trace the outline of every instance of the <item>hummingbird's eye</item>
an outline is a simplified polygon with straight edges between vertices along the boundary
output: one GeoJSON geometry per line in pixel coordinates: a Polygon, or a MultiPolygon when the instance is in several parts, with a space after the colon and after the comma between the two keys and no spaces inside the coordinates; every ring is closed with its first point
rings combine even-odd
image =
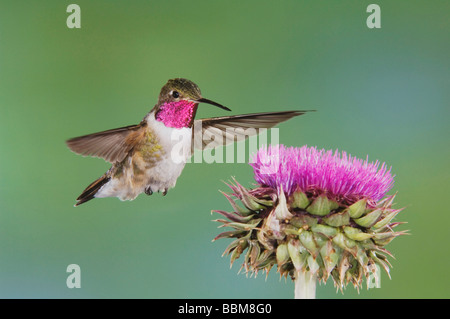
{"type": "Polygon", "coordinates": [[[172,91],[172,95],[174,98],[178,98],[179,97],[179,93],[176,91],[172,91]]]}

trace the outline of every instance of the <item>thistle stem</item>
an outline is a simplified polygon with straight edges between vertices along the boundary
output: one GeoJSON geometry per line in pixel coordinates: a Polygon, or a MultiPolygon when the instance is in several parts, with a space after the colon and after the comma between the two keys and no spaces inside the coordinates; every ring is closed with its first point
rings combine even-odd
{"type": "Polygon", "coordinates": [[[316,276],[311,274],[309,271],[296,270],[295,275],[295,299],[315,299],[316,283],[316,276]]]}

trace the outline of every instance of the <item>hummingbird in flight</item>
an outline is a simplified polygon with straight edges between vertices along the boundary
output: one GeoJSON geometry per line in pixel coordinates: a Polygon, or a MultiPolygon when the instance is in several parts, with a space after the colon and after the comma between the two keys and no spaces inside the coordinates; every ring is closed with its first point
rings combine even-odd
{"type": "MultiPolygon", "coordinates": [[[[161,89],[157,103],[139,124],[109,130],[73,138],[66,141],[69,148],[77,154],[102,158],[113,165],[110,169],[86,188],[77,199],[76,207],[94,198],[117,197],[121,200],[132,200],[142,193],[149,195],[155,192],[162,192],[165,196],[169,189],[174,187],[191,153],[185,151],[183,160],[174,161],[171,157],[172,150],[177,143],[184,143],[183,147],[192,150],[194,143],[194,121],[199,103],[206,103],[228,111],[230,109],[218,103],[203,97],[199,88],[196,84],[189,80],[181,78],[176,78],[168,81],[161,89]],[[181,142],[173,139],[171,134],[176,131],[177,135],[183,137],[181,142]]],[[[218,142],[214,147],[233,142],[248,128],[253,128],[257,130],[263,128],[270,128],[282,122],[303,114],[308,111],[282,111],[278,112],[257,113],[200,119],[201,129],[203,133],[209,130],[222,132],[226,140],[222,143],[218,142]],[[233,128],[241,128],[244,130],[233,130],[233,128]]],[[[203,141],[198,148],[203,149],[208,147],[203,141]]]]}

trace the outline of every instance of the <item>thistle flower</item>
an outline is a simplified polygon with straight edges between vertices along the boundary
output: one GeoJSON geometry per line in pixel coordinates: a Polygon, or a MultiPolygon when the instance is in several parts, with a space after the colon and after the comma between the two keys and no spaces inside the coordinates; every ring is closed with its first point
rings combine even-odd
{"type": "Polygon", "coordinates": [[[233,212],[213,211],[225,217],[216,221],[222,223],[221,227],[230,227],[234,230],[221,233],[214,240],[222,238],[235,238],[223,254],[231,254],[231,265],[245,252],[242,268],[248,274],[256,274],[261,271],[268,273],[275,264],[281,276],[289,276],[296,282],[296,298],[314,298],[316,279],[324,283],[331,277],[336,287],[341,290],[351,282],[358,290],[362,286],[363,278],[379,280],[377,265],[389,274],[390,264],[387,257],[393,255],[383,247],[396,237],[405,233],[392,230],[401,223],[391,221],[401,210],[391,208],[395,195],[384,197],[392,187],[394,181],[390,171],[384,163],[363,161],[344,152],[320,150],[313,147],[290,148],[281,145],[260,149],[251,162],[257,184],[254,189],[247,189],[235,180],[227,185],[233,190],[231,194],[223,193],[233,208],[233,212]]]}

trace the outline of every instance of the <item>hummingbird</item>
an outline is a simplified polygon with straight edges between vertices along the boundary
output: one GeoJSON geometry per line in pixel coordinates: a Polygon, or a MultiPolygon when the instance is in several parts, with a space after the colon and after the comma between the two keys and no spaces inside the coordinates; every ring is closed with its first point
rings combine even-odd
{"type": "MultiPolygon", "coordinates": [[[[178,142],[187,149],[192,149],[194,144],[194,121],[199,103],[204,103],[212,105],[227,111],[232,111],[223,105],[203,97],[199,87],[192,81],[182,78],[171,79],[162,87],[156,104],[139,124],[109,130],[73,138],[66,141],[67,145],[73,152],[85,156],[99,157],[112,164],[110,169],[86,188],[77,199],[76,207],[94,198],[117,197],[121,200],[132,200],[142,193],[149,195],[160,191],[165,196],[169,189],[174,187],[178,178],[184,168],[190,152],[184,152],[182,160],[174,161],[171,157],[172,150],[178,142]],[[174,140],[171,135],[175,132],[183,138],[174,140]]],[[[265,128],[270,128],[282,122],[303,114],[308,111],[281,111],[277,112],[258,113],[200,119],[201,131],[215,130],[223,133],[225,137],[225,143],[216,145],[223,145],[234,141],[243,130],[230,130],[230,128],[252,128],[256,129],[265,128]]],[[[206,143],[198,143],[200,149],[206,149],[206,143]]]]}

